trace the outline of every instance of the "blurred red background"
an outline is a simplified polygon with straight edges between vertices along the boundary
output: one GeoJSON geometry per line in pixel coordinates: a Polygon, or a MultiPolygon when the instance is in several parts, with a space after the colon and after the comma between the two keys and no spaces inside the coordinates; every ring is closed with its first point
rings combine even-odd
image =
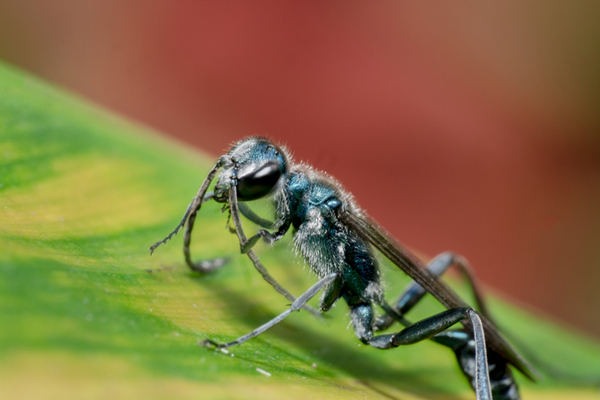
{"type": "Polygon", "coordinates": [[[554,2],[506,1],[499,4],[475,2],[457,3],[318,1],[289,2],[271,1],[238,2],[160,1],[0,0],[0,57],[101,104],[217,156],[233,141],[249,135],[267,135],[290,146],[296,157],[336,176],[355,195],[360,205],[404,243],[429,255],[452,249],[468,257],[484,283],[599,336],[600,330],[600,146],[600,2],[554,2]]]}

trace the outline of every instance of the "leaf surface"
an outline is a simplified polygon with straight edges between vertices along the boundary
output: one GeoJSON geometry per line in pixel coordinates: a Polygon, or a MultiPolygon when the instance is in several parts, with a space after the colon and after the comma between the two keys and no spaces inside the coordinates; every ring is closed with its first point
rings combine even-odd
{"type": "MultiPolygon", "coordinates": [[[[189,271],[183,261],[180,235],[149,257],[147,248],[175,227],[215,159],[177,144],[6,65],[0,64],[0,389],[0,398],[73,399],[125,398],[166,399],[458,399],[474,397],[449,350],[430,342],[384,352],[360,344],[349,327],[346,305],[341,302],[321,321],[304,312],[296,313],[266,333],[225,354],[197,346],[206,337],[223,343],[246,333],[286,309],[287,302],[259,277],[247,257],[238,255],[237,238],[226,230],[226,218],[217,204],[207,204],[198,216],[191,247],[196,258],[232,257],[228,265],[205,277],[189,271]]],[[[600,347],[596,343],[493,297],[492,310],[505,327],[522,339],[533,352],[562,370],[581,375],[600,376],[600,347]]],[[[292,292],[298,296],[316,280],[293,254],[289,238],[271,248],[260,245],[256,248],[267,269],[292,292]]],[[[573,386],[550,379],[532,385],[519,376],[524,399],[598,399],[598,390],[583,385],[573,386]]],[[[389,299],[399,294],[409,280],[394,269],[383,267],[389,299]]],[[[430,298],[418,306],[411,318],[424,317],[442,309],[430,298]]]]}

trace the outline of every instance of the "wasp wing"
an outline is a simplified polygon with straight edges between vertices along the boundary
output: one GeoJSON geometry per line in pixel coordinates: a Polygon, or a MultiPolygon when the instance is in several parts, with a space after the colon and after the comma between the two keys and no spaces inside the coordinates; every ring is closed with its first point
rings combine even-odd
{"type": "MultiPolygon", "coordinates": [[[[366,241],[370,243],[439,301],[447,308],[463,307],[468,306],[454,291],[443,282],[430,275],[422,262],[388,233],[378,224],[368,216],[360,216],[348,210],[340,210],[338,214],[339,220],[355,231],[366,241]]],[[[505,358],[529,379],[533,380],[537,373],[513,348],[502,336],[494,325],[493,325],[485,316],[480,315],[483,324],[487,346],[505,358]]],[[[462,324],[472,332],[472,326],[470,322],[465,320],[462,324]]]]}

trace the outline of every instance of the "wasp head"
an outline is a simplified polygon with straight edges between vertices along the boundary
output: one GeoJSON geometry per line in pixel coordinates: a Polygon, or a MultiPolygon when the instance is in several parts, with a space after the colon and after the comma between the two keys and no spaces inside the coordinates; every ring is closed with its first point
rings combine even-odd
{"type": "Polygon", "coordinates": [[[229,202],[229,191],[232,184],[236,184],[238,201],[250,201],[259,199],[273,194],[282,183],[287,172],[288,163],[285,155],[280,148],[267,139],[254,137],[237,142],[227,154],[221,158],[222,168],[214,190],[214,200],[221,203],[229,202]]]}

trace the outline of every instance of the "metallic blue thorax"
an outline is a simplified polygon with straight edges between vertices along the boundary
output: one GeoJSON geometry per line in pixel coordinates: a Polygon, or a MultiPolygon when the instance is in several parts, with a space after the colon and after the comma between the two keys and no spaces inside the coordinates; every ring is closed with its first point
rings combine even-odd
{"type": "Polygon", "coordinates": [[[337,209],[343,206],[343,194],[334,186],[317,178],[312,180],[308,173],[302,171],[291,173],[285,186],[291,221],[296,231],[294,235],[295,244],[314,272],[321,277],[333,272],[341,272],[343,288],[339,296],[344,298],[351,304],[369,302],[381,295],[378,266],[369,246],[337,218],[337,209]]]}

